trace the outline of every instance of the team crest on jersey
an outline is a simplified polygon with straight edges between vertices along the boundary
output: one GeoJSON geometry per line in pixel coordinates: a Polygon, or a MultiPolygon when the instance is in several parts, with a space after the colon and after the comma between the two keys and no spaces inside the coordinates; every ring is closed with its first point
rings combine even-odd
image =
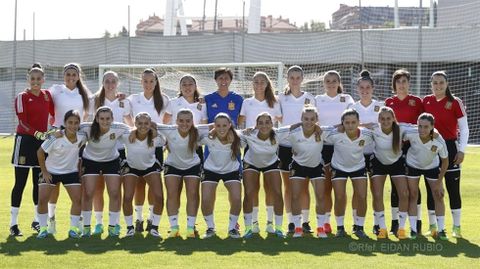
{"type": "Polygon", "coordinates": [[[452,107],[452,103],[453,102],[450,101],[446,102],[445,107],[445,109],[450,110],[452,107]]]}
{"type": "Polygon", "coordinates": [[[113,132],[110,136],[110,140],[115,140],[116,138],[115,132],[114,134],[113,132]]]}
{"type": "Polygon", "coordinates": [[[235,103],[232,101],[231,100],[228,104],[228,110],[232,110],[231,111],[235,110],[235,103]]]}
{"type": "Polygon", "coordinates": [[[416,105],[416,101],[414,99],[410,99],[408,103],[409,106],[411,106],[415,107],[416,105]]]}
{"type": "Polygon", "coordinates": [[[304,101],[304,105],[309,105],[310,103],[310,99],[306,98],[304,101]]]}
{"type": "Polygon", "coordinates": [[[214,108],[218,108],[218,106],[215,102],[214,105],[213,103],[211,107],[214,108]]]}
{"type": "Polygon", "coordinates": [[[20,156],[19,159],[18,163],[21,165],[26,164],[26,157],[24,156],[20,156]]]}
{"type": "Polygon", "coordinates": [[[432,144],[431,150],[432,152],[436,152],[437,150],[437,146],[433,145],[432,144]]]}
{"type": "Polygon", "coordinates": [[[341,103],[346,102],[346,98],[343,96],[340,97],[340,102],[343,102],[341,103]]]}
{"type": "Polygon", "coordinates": [[[121,101],[120,100],[119,105],[120,108],[124,108],[124,103],[125,102],[121,101]]]}
{"type": "Polygon", "coordinates": [[[197,106],[197,110],[201,111],[202,109],[202,104],[199,103],[197,106]]]}
{"type": "Polygon", "coordinates": [[[376,112],[379,112],[380,108],[381,107],[376,105],[374,108],[375,113],[376,112]]]}
{"type": "Polygon", "coordinates": [[[365,145],[365,139],[364,141],[363,139],[359,141],[359,146],[362,147],[365,145]]]}

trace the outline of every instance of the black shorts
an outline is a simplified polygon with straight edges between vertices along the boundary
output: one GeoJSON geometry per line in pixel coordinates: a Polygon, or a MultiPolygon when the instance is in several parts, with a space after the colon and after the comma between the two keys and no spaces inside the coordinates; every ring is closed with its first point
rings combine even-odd
{"type": "Polygon", "coordinates": [[[436,168],[426,170],[414,168],[410,166],[406,165],[407,169],[407,178],[410,179],[415,179],[420,178],[421,175],[425,175],[423,176],[428,180],[437,180],[440,172],[440,170],[438,167],[436,168]]]}
{"type": "Polygon", "coordinates": [[[17,134],[15,137],[14,149],[13,151],[11,163],[17,167],[39,167],[37,155],[37,150],[41,147],[42,142],[44,141],[38,140],[34,137],[30,135],[22,134],[17,134]]]}
{"type": "Polygon", "coordinates": [[[311,180],[322,179],[326,178],[325,177],[323,169],[323,165],[321,163],[316,167],[309,167],[303,166],[294,161],[293,161],[290,166],[290,179],[303,179],[308,178],[311,180]]]}
{"type": "Polygon", "coordinates": [[[333,177],[332,175],[332,180],[346,180],[349,178],[353,180],[362,179],[367,179],[366,169],[364,168],[360,169],[356,171],[350,172],[346,172],[332,167],[332,171],[333,177]]]}
{"type": "Polygon", "coordinates": [[[454,164],[454,160],[456,155],[458,152],[457,146],[456,144],[456,140],[445,140],[445,141],[447,148],[448,153],[449,165],[447,170],[448,172],[459,171],[460,169],[460,165],[456,164],[454,164]]]}
{"type": "Polygon", "coordinates": [[[374,157],[374,154],[372,153],[368,154],[364,154],[365,164],[365,168],[368,175],[371,175],[372,171],[372,161],[374,157]]]}
{"type": "Polygon", "coordinates": [[[324,144],[322,151],[322,156],[325,166],[326,166],[330,165],[332,158],[334,150],[334,146],[332,145],[326,145],[324,144]]]}
{"type": "Polygon", "coordinates": [[[140,170],[133,168],[132,168],[126,163],[123,165],[121,170],[123,176],[133,176],[140,177],[147,176],[152,173],[160,173],[161,171],[160,167],[159,167],[158,163],[155,162],[153,166],[144,170],[140,170]]]}
{"type": "Polygon", "coordinates": [[[119,158],[118,158],[114,160],[105,162],[101,162],[93,161],[88,159],[82,158],[82,176],[91,175],[100,175],[100,174],[105,176],[110,175],[120,175],[120,163],[119,158]]]}
{"type": "Polygon", "coordinates": [[[221,179],[222,180],[226,183],[231,182],[239,182],[241,181],[239,171],[236,171],[224,174],[221,174],[207,170],[204,170],[203,178],[202,179],[202,183],[206,182],[213,183],[219,183],[221,179]]]}
{"type": "Polygon", "coordinates": [[[122,164],[126,162],[126,153],[125,149],[120,149],[118,150],[119,154],[120,163],[122,164]]]}
{"type": "Polygon", "coordinates": [[[292,149],[293,148],[280,145],[278,151],[278,155],[280,162],[279,167],[282,172],[287,172],[289,171],[289,167],[292,162],[292,149]]]}
{"type": "Polygon", "coordinates": [[[372,169],[373,173],[372,177],[391,175],[389,176],[393,178],[396,177],[404,177],[406,174],[405,161],[403,157],[400,157],[397,161],[389,165],[385,165],[380,162],[377,158],[373,158],[372,163],[373,168],[372,169]]]}
{"type": "Polygon", "coordinates": [[[78,172],[74,172],[72,173],[65,174],[61,174],[55,175],[57,174],[51,174],[52,178],[52,182],[50,183],[45,182],[41,174],[40,175],[39,181],[39,185],[46,185],[55,186],[59,183],[61,183],[65,186],[81,186],[79,174],[78,172]]]}
{"type": "Polygon", "coordinates": [[[279,159],[272,164],[268,166],[263,168],[259,168],[247,163],[244,160],[243,163],[243,171],[252,170],[257,172],[258,173],[262,172],[265,173],[271,172],[274,171],[279,171],[280,173],[279,163],[280,163],[279,159]]]}
{"type": "Polygon", "coordinates": [[[175,168],[176,167],[166,164],[165,163],[164,170],[164,176],[176,176],[181,178],[182,177],[196,177],[201,178],[201,164],[194,165],[194,166],[184,170],[175,168]]]}

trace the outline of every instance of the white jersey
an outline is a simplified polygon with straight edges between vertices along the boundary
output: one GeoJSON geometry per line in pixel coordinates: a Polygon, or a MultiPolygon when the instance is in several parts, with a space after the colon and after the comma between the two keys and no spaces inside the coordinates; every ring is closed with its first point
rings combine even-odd
{"type": "Polygon", "coordinates": [[[244,157],[245,162],[258,168],[262,168],[270,166],[278,160],[277,152],[279,146],[279,142],[287,138],[289,134],[290,127],[286,126],[279,129],[275,129],[275,137],[276,143],[272,145],[270,139],[263,140],[258,137],[258,130],[252,131],[249,135],[241,134],[241,139],[243,143],[247,144],[249,148],[244,157]]]}
{"type": "Polygon", "coordinates": [[[373,131],[374,141],[374,154],[376,159],[381,163],[385,165],[391,165],[397,161],[401,158],[403,153],[401,148],[402,146],[402,137],[405,132],[410,128],[408,124],[400,124],[399,143],[399,150],[396,154],[393,150],[392,141],[393,143],[393,132],[386,134],[382,131],[379,124],[374,127],[373,131]]]}
{"type": "Polygon", "coordinates": [[[86,136],[77,132],[76,137],[76,141],[72,143],[66,136],[65,133],[62,137],[58,138],[52,135],[47,140],[43,142],[41,146],[44,152],[48,153],[45,163],[47,170],[49,173],[57,175],[73,173],[78,171],[79,151],[86,141],[86,136]]]}
{"type": "Polygon", "coordinates": [[[221,174],[225,174],[233,172],[238,171],[240,166],[239,162],[236,158],[232,160],[232,156],[231,143],[224,144],[217,138],[212,139],[207,136],[201,140],[201,144],[208,146],[209,152],[208,156],[204,162],[204,169],[217,173],[221,174]]]}
{"type": "Polygon", "coordinates": [[[281,117],[282,115],[280,105],[278,101],[275,102],[273,108],[269,107],[267,100],[259,101],[255,97],[251,97],[244,100],[240,112],[240,116],[245,116],[245,128],[252,128],[256,126],[256,119],[259,114],[264,112],[268,112],[272,117],[275,122],[275,117],[281,117]]]}
{"type": "Polygon", "coordinates": [[[78,88],[71,90],[64,85],[53,84],[49,90],[54,102],[55,112],[55,120],[53,126],[58,127],[58,128],[64,124],[64,115],[70,110],[77,110],[79,113],[81,118],[80,121],[83,121],[84,110],[83,105],[83,101],[78,88]]]}
{"type": "MultiPolygon", "coordinates": [[[[181,136],[176,125],[166,125],[160,124],[157,126],[157,130],[160,135],[164,137],[167,143],[169,152],[165,164],[169,165],[181,170],[185,170],[190,168],[200,163],[200,159],[194,148],[193,153],[188,147],[189,139],[189,134],[185,137],[181,136]]],[[[197,143],[199,143],[203,137],[207,136],[209,130],[208,125],[202,125],[198,126],[199,137],[197,143]]]]}
{"type": "Polygon", "coordinates": [[[326,94],[318,95],[315,97],[318,116],[318,121],[321,126],[334,126],[341,123],[341,117],[343,112],[350,106],[354,103],[353,99],[350,95],[341,93],[332,98],[326,94]]]}
{"type": "Polygon", "coordinates": [[[195,125],[201,124],[202,120],[206,121],[208,120],[206,108],[206,104],[203,104],[198,102],[190,103],[182,96],[175,98],[170,100],[165,112],[166,114],[170,114],[172,116],[171,120],[171,124],[176,124],[177,115],[180,110],[187,108],[191,110],[193,114],[193,121],[195,125]]]}
{"type": "Polygon", "coordinates": [[[90,136],[90,132],[92,123],[84,123],[80,125],[80,132],[84,134],[88,137],[88,141],[84,151],[82,157],[89,160],[99,162],[106,162],[114,160],[119,157],[119,153],[116,147],[117,140],[121,138],[124,135],[129,135],[129,126],[122,123],[116,122],[112,123],[108,132],[100,136],[98,141],[93,141],[90,136]]]}
{"type": "MultiPolygon", "coordinates": [[[[125,123],[124,118],[126,116],[130,115],[131,113],[131,109],[130,100],[126,99],[120,101],[118,98],[111,101],[106,98],[105,98],[104,102],[104,106],[106,106],[112,109],[113,116],[113,120],[116,122],[121,122],[125,123]]],[[[93,121],[93,117],[96,111],[95,106],[95,98],[91,98],[90,103],[90,113],[88,113],[92,116],[90,117],[93,121]]],[[[116,146],[118,150],[124,149],[124,144],[119,141],[118,141],[116,146]]]]}
{"type": "Polygon", "coordinates": [[[323,145],[325,138],[329,133],[333,129],[328,127],[322,128],[322,133],[320,139],[320,141],[316,141],[315,134],[312,134],[310,137],[306,138],[303,131],[303,127],[301,126],[295,129],[290,132],[288,139],[292,146],[292,157],[295,162],[302,166],[310,167],[312,168],[316,167],[321,163],[323,163],[322,153],[323,145]]]}
{"type": "Polygon", "coordinates": [[[154,100],[153,96],[149,99],[145,98],[144,93],[138,94],[133,94],[128,97],[129,102],[130,101],[132,112],[132,118],[134,118],[138,113],[143,112],[148,112],[152,120],[157,123],[162,124],[165,112],[169,104],[169,99],[167,95],[162,94],[163,102],[163,107],[160,113],[157,112],[154,105],[154,100]]]}
{"type": "Polygon", "coordinates": [[[164,143],[162,137],[155,137],[153,140],[153,146],[151,147],[148,146],[148,139],[146,138],[142,141],[137,138],[132,144],[129,140],[129,135],[122,136],[122,140],[126,150],[126,160],[130,168],[133,168],[139,170],[145,170],[151,167],[155,164],[156,160],[155,154],[155,150],[157,146],[162,146],[164,143]]]}
{"type": "Polygon", "coordinates": [[[369,145],[373,144],[373,136],[372,131],[367,129],[361,128],[359,130],[359,136],[355,140],[351,140],[345,132],[341,133],[336,131],[332,131],[326,138],[326,141],[334,145],[334,152],[332,158],[331,165],[335,168],[347,172],[352,172],[357,171],[365,167],[364,148],[369,145]]]}
{"type": "MultiPolygon", "coordinates": [[[[307,92],[303,92],[301,96],[297,98],[291,94],[286,95],[282,93],[278,95],[278,100],[280,104],[281,108],[282,118],[282,126],[286,126],[301,122],[301,117],[304,106],[309,105],[315,106],[315,97],[311,94],[307,92]]],[[[289,141],[283,140],[285,141],[280,141],[280,145],[290,147],[289,141]]]]}
{"type": "Polygon", "coordinates": [[[427,170],[439,167],[440,162],[438,156],[441,158],[448,158],[448,154],[447,147],[444,140],[441,136],[428,141],[427,143],[423,143],[419,136],[418,129],[408,130],[404,135],[402,139],[410,141],[410,147],[408,150],[406,157],[406,161],[407,165],[417,169],[427,170]]]}
{"type": "MultiPolygon", "coordinates": [[[[358,101],[351,105],[349,108],[355,109],[359,114],[359,116],[360,124],[377,123],[378,123],[378,117],[380,110],[380,108],[384,106],[384,102],[373,100],[372,101],[370,105],[366,107],[361,104],[360,101],[358,101]]],[[[365,149],[364,153],[367,154],[372,154],[374,151],[374,146],[372,143],[372,145],[365,147],[365,149]]]]}

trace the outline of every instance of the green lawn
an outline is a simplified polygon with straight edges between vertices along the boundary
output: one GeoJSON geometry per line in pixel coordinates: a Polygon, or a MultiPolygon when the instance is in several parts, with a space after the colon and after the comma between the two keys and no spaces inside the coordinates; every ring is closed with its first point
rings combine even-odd
{"type": "MultiPolygon", "coordinates": [[[[225,189],[219,185],[215,215],[219,238],[206,240],[194,239],[175,239],[160,241],[150,237],[140,236],[116,239],[105,237],[73,240],[66,237],[69,223],[67,194],[62,190],[57,211],[57,226],[58,234],[45,240],[37,240],[34,233],[28,229],[33,215],[33,205],[31,199],[31,180],[25,192],[18,223],[25,236],[18,238],[9,237],[8,227],[10,220],[10,194],[13,183],[13,169],[10,163],[13,141],[12,137],[0,138],[0,169],[2,177],[0,181],[0,209],[0,268],[144,268],[275,268],[304,268],[316,266],[355,268],[397,268],[437,267],[442,268],[480,268],[480,231],[478,221],[480,211],[478,194],[480,193],[478,160],[480,156],[480,148],[468,148],[463,170],[462,184],[463,204],[462,232],[465,238],[460,240],[451,238],[447,243],[421,237],[415,241],[399,241],[393,237],[385,241],[369,240],[358,240],[350,238],[338,239],[332,238],[321,240],[314,238],[289,239],[268,238],[265,233],[261,233],[261,237],[245,240],[226,239],[228,216],[228,202],[225,189]]],[[[168,219],[164,215],[160,225],[161,234],[167,236],[168,219]]],[[[372,210],[369,206],[366,226],[368,231],[372,225],[372,210]]],[[[205,229],[205,224],[200,212],[197,222],[201,234],[205,229]]],[[[262,203],[260,210],[260,223],[265,224],[265,211],[262,203]]],[[[447,232],[451,232],[451,214],[447,211],[447,232]]],[[[346,227],[351,227],[351,211],[347,210],[346,227]]],[[[180,225],[184,228],[186,224],[185,212],[182,210],[180,225]]],[[[386,211],[388,223],[390,219],[389,203],[386,199],[386,211]]],[[[311,219],[314,227],[316,217],[311,209],[311,219]]],[[[389,198],[388,191],[390,187],[387,182],[385,197],[389,198]]],[[[425,205],[423,223],[427,223],[425,205]]],[[[104,222],[109,217],[105,213],[104,222]]],[[[239,222],[243,226],[242,217],[239,222]]],[[[423,195],[424,202],[427,195],[423,195]]]]}

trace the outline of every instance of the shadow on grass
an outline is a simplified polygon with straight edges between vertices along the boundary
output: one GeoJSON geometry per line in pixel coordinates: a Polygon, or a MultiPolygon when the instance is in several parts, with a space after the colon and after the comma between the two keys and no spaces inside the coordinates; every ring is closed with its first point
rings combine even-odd
{"type": "Polygon", "coordinates": [[[104,238],[96,237],[77,239],[56,240],[53,236],[39,241],[34,235],[20,241],[13,237],[8,237],[6,242],[0,244],[0,254],[8,256],[18,256],[31,251],[40,251],[47,255],[62,255],[74,251],[78,251],[93,255],[114,251],[126,251],[133,254],[140,254],[154,252],[173,252],[177,255],[187,256],[197,252],[210,252],[226,256],[241,252],[261,253],[265,255],[274,256],[289,252],[295,252],[320,256],[336,253],[346,253],[365,257],[389,254],[405,256],[414,256],[419,255],[449,257],[456,257],[462,255],[471,258],[480,258],[480,246],[472,243],[466,239],[452,239],[448,241],[434,241],[421,237],[416,240],[393,241],[388,239],[382,240],[363,239],[359,240],[350,237],[340,238],[317,239],[313,237],[295,238],[281,238],[256,236],[250,239],[225,239],[217,237],[203,240],[199,239],[188,239],[178,238],[159,240],[150,236],[137,235],[130,238],[104,238]]]}

